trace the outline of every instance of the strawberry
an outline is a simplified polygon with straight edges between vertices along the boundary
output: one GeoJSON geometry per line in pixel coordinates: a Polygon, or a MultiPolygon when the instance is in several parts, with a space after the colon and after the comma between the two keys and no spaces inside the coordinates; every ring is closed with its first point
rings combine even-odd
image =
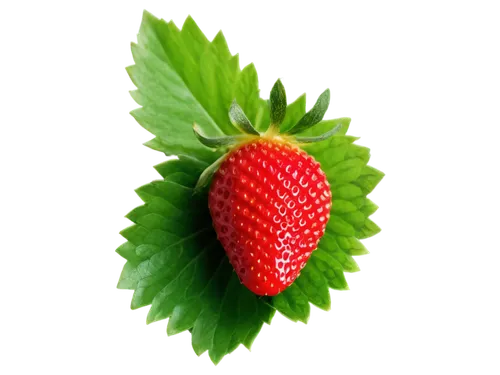
{"type": "Polygon", "coordinates": [[[325,231],[331,206],[331,194],[328,182],[319,164],[313,158],[293,144],[276,141],[259,139],[231,151],[213,177],[209,193],[209,208],[217,235],[242,283],[255,294],[273,296],[285,289],[297,278],[325,231]]]}
{"type": "Polygon", "coordinates": [[[313,108],[286,134],[280,134],[279,127],[284,118],[286,109],[286,98],[283,86],[278,79],[271,93],[271,123],[268,130],[263,135],[256,131],[239,106],[234,101],[229,113],[232,123],[247,134],[217,138],[209,138],[201,134],[200,130],[195,124],[194,133],[202,143],[212,148],[229,147],[229,151],[201,174],[196,191],[208,184],[209,179],[213,175],[208,195],[208,205],[217,236],[241,282],[255,294],[272,296],[281,292],[295,281],[325,232],[332,204],[332,197],[328,181],[318,162],[299,147],[301,143],[321,141],[338,132],[339,126],[320,136],[307,138],[294,135],[320,122],[329,104],[329,90],[322,94],[313,108]]]}

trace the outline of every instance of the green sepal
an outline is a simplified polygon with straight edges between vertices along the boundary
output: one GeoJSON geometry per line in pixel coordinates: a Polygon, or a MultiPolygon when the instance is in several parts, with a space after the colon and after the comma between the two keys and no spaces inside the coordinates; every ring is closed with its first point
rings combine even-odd
{"type": "Polygon", "coordinates": [[[295,141],[301,144],[306,143],[313,143],[322,141],[327,139],[334,135],[340,131],[342,127],[341,125],[337,125],[337,126],[325,133],[321,135],[313,137],[295,137],[295,141]]]}
{"type": "Polygon", "coordinates": [[[287,105],[286,92],[284,86],[279,78],[274,85],[271,91],[270,96],[270,118],[271,122],[270,127],[278,130],[286,115],[287,105]]]}
{"type": "Polygon", "coordinates": [[[330,98],[330,90],[326,89],[319,97],[313,108],[302,117],[297,124],[288,131],[288,134],[296,134],[304,131],[320,122],[323,118],[329,106],[330,98]]]}
{"type": "Polygon", "coordinates": [[[208,184],[210,180],[213,175],[219,168],[221,164],[222,164],[226,157],[226,155],[223,155],[212,164],[203,171],[198,180],[194,189],[194,194],[197,194],[201,192],[208,184]]]}
{"type": "Polygon", "coordinates": [[[250,134],[257,135],[261,134],[255,129],[250,121],[245,114],[242,108],[237,104],[236,100],[233,100],[229,112],[229,116],[231,123],[245,133],[250,134]]]}
{"type": "Polygon", "coordinates": [[[247,136],[241,135],[237,135],[218,137],[209,137],[203,134],[202,133],[200,128],[196,123],[193,127],[193,131],[198,140],[206,147],[218,149],[218,148],[230,146],[237,144],[243,141],[247,136]]]}

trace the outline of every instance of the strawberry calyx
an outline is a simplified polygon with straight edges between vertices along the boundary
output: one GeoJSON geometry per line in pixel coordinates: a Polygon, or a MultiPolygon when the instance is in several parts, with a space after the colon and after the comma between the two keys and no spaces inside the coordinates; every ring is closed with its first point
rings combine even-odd
{"type": "Polygon", "coordinates": [[[257,131],[241,108],[234,99],[229,110],[229,118],[231,122],[240,132],[240,134],[220,137],[210,137],[205,135],[196,123],[193,126],[194,133],[198,140],[204,145],[210,148],[217,149],[225,148],[226,152],[217,160],[211,165],[204,170],[199,179],[195,188],[195,193],[203,189],[208,183],[212,175],[214,174],[231,151],[244,145],[255,141],[259,139],[266,139],[274,142],[285,143],[299,146],[302,144],[318,142],[325,140],[336,134],[341,128],[341,124],[318,136],[308,137],[304,137],[296,135],[318,124],[323,118],[328,108],[330,100],[330,92],[328,88],[320,95],[312,109],[305,114],[300,120],[285,133],[280,133],[280,126],[285,117],[287,105],[286,92],[281,80],[278,79],[271,90],[269,102],[270,110],[270,123],[266,131],[261,133],[257,131]]]}

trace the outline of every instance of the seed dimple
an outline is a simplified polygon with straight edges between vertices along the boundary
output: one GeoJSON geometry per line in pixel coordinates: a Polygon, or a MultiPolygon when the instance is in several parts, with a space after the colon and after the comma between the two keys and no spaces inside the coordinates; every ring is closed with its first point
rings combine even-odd
{"type": "Polygon", "coordinates": [[[304,176],[301,176],[300,180],[299,178],[299,183],[303,188],[307,188],[308,186],[308,182],[304,181],[304,176]]]}

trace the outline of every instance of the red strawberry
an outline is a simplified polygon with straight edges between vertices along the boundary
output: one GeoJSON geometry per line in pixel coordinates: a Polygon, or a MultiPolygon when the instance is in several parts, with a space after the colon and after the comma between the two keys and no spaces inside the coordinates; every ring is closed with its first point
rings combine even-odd
{"type": "Polygon", "coordinates": [[[297,278],[325,231],[331,206],[331,193],[327,179],[319,164],[312,157],[292,143],[258,138],[234,149],[228,154],[214,175],[209,193],[209,207],[217,235],[242,283],[255,294],[272,296],[278,294],[290,285],[297,278]]]}

